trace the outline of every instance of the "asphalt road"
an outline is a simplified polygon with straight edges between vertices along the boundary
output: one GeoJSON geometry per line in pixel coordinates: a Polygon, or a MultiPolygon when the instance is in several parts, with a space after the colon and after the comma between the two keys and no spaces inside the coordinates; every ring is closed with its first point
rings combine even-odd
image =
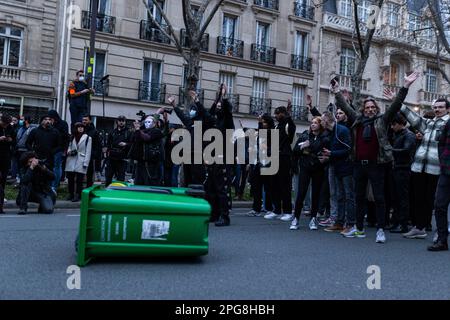
{"type": "Polygon", "coordinates": [[[11,212],[0,217],[0,299],[217,299],[435,299],[450,299],[450,252],[430,253],[425,248],[431,241],[431,236],[425,240],[407,240],[398,235],[387,234],[388,240],[384,245],[375,243],[375,229],[369,229],[367,239],[346,239],[337,234],[330,234],[323,231],[309,231],[306,219],[302,220],[302,228],[297,231],[289,231],[287,223],[279,221],[267,221],[262,218],[247,217],[242,214],[249,209],[238,209],[233,213],[232,226],[225,228],[210,227],[210,253],[205,257],[193,259],[111,260],[96,260],[81,270],[81,290],[68,290],[66,283],[69,276],[66,272],[68,266],[75,264],[76,258],[74,243],[78,228],[79,218],[77,210],[59,211],[53,215],[28,215],[20,218],[11,212]],[[367,268],[372,265],[378,266],[380,270],[380,289],[369,290],[367,286],[368,275],[367,268]]]}

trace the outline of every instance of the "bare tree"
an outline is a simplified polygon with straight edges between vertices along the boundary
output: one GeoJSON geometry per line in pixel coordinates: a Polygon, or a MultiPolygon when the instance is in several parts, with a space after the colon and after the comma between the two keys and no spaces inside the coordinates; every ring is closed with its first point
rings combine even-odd
{"type": "Polygon", "coordinates": [[[208,26],[224,0],[204,0],[195,15],[192,10],[191,0],[182,0],[182,14],[186,32],[188,47],[184,49],[181,42],[176,34],[172,24],[157,0],[142,0],[146,8],[150,18],[153,23],[163,34],[174,42],[179,53],[187,64],[187,72],[186,76],[188,85],[185,91],[191,90],[195,90],[199,79],[200,65],[200,55],[202,38],[208,26]],[[164,21],[167,26],[167,30],[161,26],[155,18],[149,5],[150,1],[153,4],[161,15],[164,21]],[[204,21],[202,18],[204,15],[207,8],[213,1],[217,1],[204,21]]]}
{"type": "Polygon", "coordinates": [[[357,63],[356,69],[351,78],[352,82],[352,92],[353,98],[356,103],[359,103],[361,97],[361,93],[363,74],[367,64],[368,59],[370,54],[370,50],[373,38],[376,31],[376,21],[379,18],[382,6],[383,6],[384,0],[377,0],[376,6],[378,7],[378,12],[371,12],[369,16],[373,19],[376,19],[372,23],[372,28],[367,28],[367,33],[363,36],[361,31],[361,27],[360,20],[358,14],[358,10],[359,0],[353,0],[354,22],[356,33],[356,37],[357,43],[356,47],[357,63]]]}

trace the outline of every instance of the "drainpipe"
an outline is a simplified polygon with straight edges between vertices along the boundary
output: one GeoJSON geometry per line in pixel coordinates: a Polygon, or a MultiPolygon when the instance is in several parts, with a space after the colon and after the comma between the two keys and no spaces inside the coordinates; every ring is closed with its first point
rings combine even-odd
{"type": "MultiPolygon", "coordinates": [[[[66,96],[67,91],[68,83],[69,61],[71,39],[72,21],[73,17],[72,16],[73,10],[70,10],[69,15],[70,27],[68,27],[68,30],[66,46],[65,68],[64,81],[63,102],[61,107],[62,119],[66,120],[66,112],[67,114],[66,106],[67,94],[66,96]]],[[[74,8],[73,7],[74,0],[70,0],[70,8],[74,8]]]]}
{"type": "Polygon", "coordinates": [[[63,29],[61,42],[60,47],[60,60],[58,74],[58,80],[57,95],[56,100],[57,98],[57,104],[56,108],[58,113],[61,115],[61,114],[63,107],[61,104],[61,98],[62,78],[63,66],[64,50],[64,46],[66,33],[67,17],[67,0],[64,0],[64,5],[62,29],[63,29]]]}
{"type": "Polygon", "coordinates": [[[317,103],[317,107],[319,107],[320,91],[321,72],[322,66],[321,66],[323,46],[323,26],[320,27],[319,44],[319,52],[317,78],[317,94],[316,99],[317,103]]]}

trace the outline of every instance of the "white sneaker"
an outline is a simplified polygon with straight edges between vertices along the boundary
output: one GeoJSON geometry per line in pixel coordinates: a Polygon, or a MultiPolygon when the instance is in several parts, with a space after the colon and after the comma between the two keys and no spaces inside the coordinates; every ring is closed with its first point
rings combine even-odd
{"type": "Polygon", "coordinates": [[[294,219],[294,215],[292,214],[283,214],[280,219],[281,220],[287,222],[292,221],[294,219]]]}
{"type": "Polygon", "coordinates": [[[264,214],[264,218],[270,220],[279,219],[280,217],[281,216],[270,211],[265,215],[264,214]]]}
{"type": "Polygon", "coordinates": [[[298,230],[299,228],[299,220],[296,218],[295,217],[292,221],[290,226],[290,230],[298,230]]]}
{"type": "Polygon", "coordinates": [[[403,234],[404,237],[410,239],[425,239],[427,236],[427,234],[424,229],[422,230],[418,229],[415,227],[414,227],[407,233],[403,234]]]}
{"type": "Polygon", "coordinates": [[[384,230],[380,228],[380,230],[379,228],[376,234],[376,243],[384,243],[386,242],[386,238],[385,235],[384,230]]]}
{"type": "Polygon", "coordinates": [[[5,197],[4,200],[5,205],[8,201],[5,197]]]}
{"type": "Polygon", "coordinates": [[[366,237],[365,232],[364,230],[360,231],[358,230],[356,226],[353,226],[348,232],[344,233],[342,233],[343,236],[347,238],[356,238],[354,237],[360,238],[364,238],[366,237]]]}
{"type": "Polygon", "coordinates": [[[260,215],[260,212],[254,211],[256,210],[252,210],[250,211],[245,215],[252,217],[256,217],[260,215]]]}
{"type": "Polygon", "coordinates": [[[318,224],[316,218],[312,218],[310,221],[309,226],[310,230],[318,230],[318,224]]]}

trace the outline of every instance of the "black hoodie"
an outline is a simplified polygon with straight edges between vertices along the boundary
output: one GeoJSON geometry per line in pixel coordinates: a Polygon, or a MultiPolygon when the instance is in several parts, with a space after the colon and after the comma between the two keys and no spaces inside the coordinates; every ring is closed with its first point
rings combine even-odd
{"type": "Polygon", "coordinates": [[[35,151],[39,159],[45,161],[49,168],[53,168],[54,160],[54,156],[58,151],[61,145],[61,137],[59,133],[56,129],[51,126],[44,128],[41,124],[39,127],[31,131],[26,143],[27,148],[31,151],[35,151]]]}

